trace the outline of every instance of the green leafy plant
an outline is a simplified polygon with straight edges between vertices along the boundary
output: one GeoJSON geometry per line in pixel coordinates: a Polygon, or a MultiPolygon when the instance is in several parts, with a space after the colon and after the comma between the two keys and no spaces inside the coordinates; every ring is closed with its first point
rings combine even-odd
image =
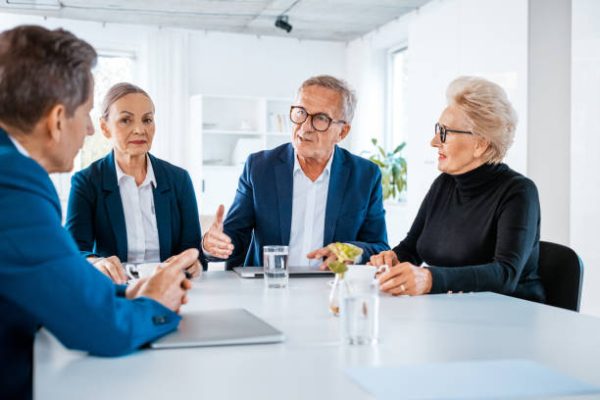
{"type": "Polygon", "coordinates": [[[401,153],[407,142],[400,143],[392,152],[386,152],[378,143],[377,139],[373,138],[371,141],[376,150],[369,156],[369,160],[378,165],[382,174],[382,187],[384,200],[391,199],[399,199],[401,195],[407,189],[407,164],[405,159],[401,153]]]}
{"type": "Polygon", "coordinates": [[[359,247],[349,243],[343,243],[338,242],[334,243],[330,243],[327,247],[337,258],[337,260],[329,264],[329,267],[334,273],[343,275],[346,272],[347,268],[346,262],[355,262],[359,256],[361,256],[363,252],[363,249],[359,247]]]}

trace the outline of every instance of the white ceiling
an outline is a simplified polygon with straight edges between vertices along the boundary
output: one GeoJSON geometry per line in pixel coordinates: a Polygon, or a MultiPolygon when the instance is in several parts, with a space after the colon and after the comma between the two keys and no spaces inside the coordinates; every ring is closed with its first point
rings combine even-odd
{"type": "Polygon", "coordinates": [[[352,40],[427,3],[430,0],[0,0],[0,11],[114,23],[144,24],[216,31],[221,31],[261,35],[284,36],[305,39],[344,41],[352,40]],[[277,16],[285,12],[289,17],[289,23],[294,27],[289,34],[273,25],[277,16]]]}

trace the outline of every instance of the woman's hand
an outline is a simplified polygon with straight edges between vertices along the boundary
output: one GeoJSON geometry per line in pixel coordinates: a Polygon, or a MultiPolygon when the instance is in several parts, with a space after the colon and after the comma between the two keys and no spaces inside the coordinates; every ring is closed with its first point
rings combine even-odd
{"type": "Polygon", "coordinates": [[[96,268],[101,272],[109,277],[114,283],[119,284],[125,284],[128,279],[126,273],[122,264],[117,256],[112,256],[105,258],[88,258],[88,261],[96,268]]]}
{"type": "Polygon", "coordinates": [[[387,250],[389,251],[384,251],[378,254],[371,256],[368,264],[378,267],[379,266],[386,265],[390,267],[397,265],[399,262],[397,256],[393,250],[387,250]]]}
{"type": "Polygon", "coordinates": [[[386,272],[382,273],[378,277],[380,284],[380,290],[393,295],[421,295],[431,292],[432,280],[430,271],[426,268],[415,266],[408,262],[398,263],[396,257],[396,264],[386,272]]]}

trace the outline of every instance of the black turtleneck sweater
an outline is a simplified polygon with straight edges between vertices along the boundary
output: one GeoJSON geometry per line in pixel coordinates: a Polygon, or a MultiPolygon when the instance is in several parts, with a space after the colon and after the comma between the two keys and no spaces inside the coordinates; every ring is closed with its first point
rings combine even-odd
{"type": "Polygon", "coordinates": [[[544,292],[538,273],[540,225],[540,207],[536,186],[531,180],[512,170],[504,164],[486,164],[461,175],[442,174],[435,180],[425,198],[407,236],[394,250],[400,261],[407,261],[417,265],[424,263],[430,266],[432,281],[431,293],[443,293],[449,291],[491,291],[540,302],[544,301],[544,292]]]}

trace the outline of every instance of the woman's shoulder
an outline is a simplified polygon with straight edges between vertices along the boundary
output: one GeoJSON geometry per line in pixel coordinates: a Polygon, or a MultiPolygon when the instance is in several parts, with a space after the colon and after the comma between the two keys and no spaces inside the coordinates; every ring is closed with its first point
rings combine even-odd
{"type": "Polygon", "coordinates": [[[171,181],[179,182],[180,181],[185,181],[189,178],[189,174],[187,170],[162,159],[156,157],[150,154],[149,156],[154,170],[155,175],[158,181],[162,177],[163,177],[171,181]]]}
{"type": "Polygon", "coordinates": [[[516,171],[505,165],[506,167],[503,173],[504,182],[508,189],[518,191],[524,191],[538,194],[537,193],[537,188],[534,181],[526,176],[516,171]]]}
{"type": "MultiPolygon", "coordinates": [[[[110,168],[112,158],[110,152],[109,154],[93,162],[88,166],[80,170],[73,174],[73,182],[77,182],[83,180],[95,182],[101,180],[102,175],[106,168],[110,168]]],[[[111,166],[114,168],[114,165],[111,166]]]]}

